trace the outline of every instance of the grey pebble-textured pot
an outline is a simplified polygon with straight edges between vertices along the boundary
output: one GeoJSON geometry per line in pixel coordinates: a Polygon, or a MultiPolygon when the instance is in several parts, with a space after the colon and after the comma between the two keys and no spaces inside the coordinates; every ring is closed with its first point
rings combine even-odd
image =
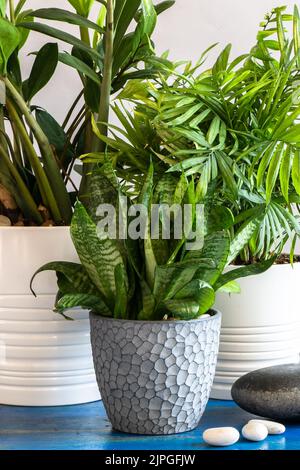
{"type": "Polygon", "coordinates": [[[90,314],[91,328],[91,339],[95,370],[100,391],[107,414],[115,430],[129,433],[154,435],[179,433],[194,429],[198,425],[206,406],[209,397],[214,376],[217,358],[221,320],[221,313],[213,311],[211,316],[189,321],[146,321],[118,320],[90,314]]]}

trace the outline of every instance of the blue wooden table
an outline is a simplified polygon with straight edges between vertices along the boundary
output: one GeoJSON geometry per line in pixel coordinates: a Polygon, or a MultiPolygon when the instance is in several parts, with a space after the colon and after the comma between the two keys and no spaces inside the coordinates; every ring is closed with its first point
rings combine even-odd
{"type": "MultiPolygon", "coordinates": [[[[201,450],[212,450],[202,440],[202,432],[209,427],[226,426],[233,426],[241,430],[242,427],[252,416],[238,408],[233,402],[225,401],[211,400],[197,429],[191,432],[177,435],[153,437],[122,434],[112,430],[101,402],[75,406],[37,408],[0,406],[0,450],[60,450],[64,449],[73,450],[186,450],[190,451],[201,450]]],[[[300,425],[289,425],[285,434],[278,436],[270,436],[264,441],[259,443],[249,442],[242,439],[236,444],[225,449],[236,450],[300,450],[300,425]]]]}

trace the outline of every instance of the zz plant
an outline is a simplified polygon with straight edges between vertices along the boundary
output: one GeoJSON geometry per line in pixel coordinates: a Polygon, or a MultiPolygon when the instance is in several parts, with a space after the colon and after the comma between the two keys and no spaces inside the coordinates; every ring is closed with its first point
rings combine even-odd
{"type": "Polygon", "coordinates": [[[20,1],[15,9],[13,1],[7,2],[2,0],[0,11],[0,184],[14,198],[26,221],[40,225],[44,222],[41,207],[49,212],[48,218],[52,219],[56,224],[66,224],[70,223],[72,212],[71,200],[67,190],[65,178],[67,165],[56,153],[56,149],[46,135],[40,121],[43,116],[42,110],[36,112],[40,116],[33,116],[33,108],[29,105],[32,99],[50,80],[56,68],[58,57],[57,44],[47,44],[37,53],[32,69],[28,78],[24,81],[19,61],[19,52],[27,40],[28,32],[19,26],[20,21],[24,20],[30,13],[22,10],[25,1],[20,1]]]}
{"type": "Polygon", "coordinates": [[[73,204],[79,192],[83,201],[88,199],[88,179],[92,169],[90,164],[83,165],[83,171],[78,164],[78,170],[82,175],[80,189],[72,181],[72,173],[76,159],[81,155],[93,151],[105,151],[105,144],[92,132],[91,117],[96,114],[99,133],[106,134],[109,115],[110,95],[121,88],[130,80],[139,77],[151,77],[157,74],[157,66],[147,66],[147,59],[155,54],[151,37],[155,27],[157,15],[173,5],[174,1],[166,1],[154,7],[151,0],[133,0],[99,1],[99,16],[96,23],[88,19],[94,0],[75,0],[68,2],[76,9],[75,13],[57,8],[45,8],[35,11],[23,9],[27,0],[20,0],[15,7],[13,0],[1,0],[0,6],[0,197],[2,202],[9,200],[8,204],[0,204],[1,214],[8,215],[14,223],[37,224],[70,224],[73,210],[73,204]],[[61,126],[46,110],[32,104],[32,99],[49,82],[59,61],[77,70],[83,85],[61,126]],[[18,54],[26,41],[30,30],[38,31],[72,46],[71,53],[59,51],[57,44],[52,42],[44,45],[36,55],[30,75],[24,80],[18,54]],[[67,23],[78,26],[80,37],[67,33],[60,29],[41,23],[36,19],[44,19],[62,24],[67,23]],[[136,29],[130,33],[130,24],[135,19],[136,29]],[[83,95],[84,105],[78,110],[83,95]]]}
{"type": "MultiPolygon", "coordinates": [[[[59,289],[56,304],[56,310],[61,313],[78,306],[89,309],[97,314],[116,318],[146,320],[161,320],[169,318],[191,320],[210,311],[214,304],[216,291],[223,289],[232,292],[239,291],[234,279],[265,271],[273,264],[274,259],[236,269],[223,273],[225,268],[249,240],[245,232],[238,234],[232,241],[228,230],[221,230],[224,225],[220,218],[228,219],[228,211],[221,206],[215,207],[211,199],[206,203],[202,223],[197,228],[204,236],[204,242],[194,250],[187,250],[187,238],[175,239],[173,219],[170,239],[151,237],[149,231],[152,203],[163,204],[190,204],[193,209],[190,224],[190,230],[194,229],[197,199],[193,181],[188,182],[184,174],[179,181],[172,175],[165,175],[160,181],[154,178],[152,164],[147,174],[138,201],[144,208],[150,219],[143,236],[133,239],[129,237],[121,237],[118,229],[116,239],[96,228],[99,221],[97,216],[100,204],[112,204],[117,208],[120,194],[125,198],[130,208],[130,200],[123,194],[110,162],[106,161],[103,166],[94,173],[91,179],[89,204],[86,209],[81,203],[77,202],[71,226],[71,235],[81,263],[55,262],[47,264],[37,271],[56,270],[59,289]]],[[[122,224],[128,227],[133,220],[129,210],[124,212],[120,206],[122,224]]],[[[167,221],[161,216],[160,223],[160,236],[167,221]]]]}
{"type": "MultiPolygon", "coordinates": [[[[107,136],[107,125],[109,121],[110,96],[125,86],[128,81],[140,78],[150,78],[156,76],[160,68],[159,64],[150,63],[149,59],[154,55],[154,47],[151,37],[155,27],[158,15],[172,6],[174,1],[163,1],[155,6],[151,0],[68,0],[77,12],[75,13],[56,8],[44,8],[30,12],[33,21],[24,20],[21,24],[22,28],[33,30],[64,42],[72,47],[71,53],[60,52],[58,56],[59,61],[77,70],[82,82],[83,88],[74,103],[74,109],[83,94],[85,104],[78,114],[73,122],[81,137],[83,154],[96,151],[105,151],[105,143],[92,132],[91,125],[91,118],[95,113],[99,133],[107,136]],[[80,38],[65,32],[58,28],[39,22],[40,19],[60,23],[68,23],[79,26],[80,38]],[[99,12],[97,23],[88,19],[92,7],[97,1],[99,5],[99,12]],[[136,23],[132,31],[132,23],[136,23]]],[[[80,193],[86,196],[88,180],[92,165],[86,164],[83,169],[83,175],[80,193]]]]}

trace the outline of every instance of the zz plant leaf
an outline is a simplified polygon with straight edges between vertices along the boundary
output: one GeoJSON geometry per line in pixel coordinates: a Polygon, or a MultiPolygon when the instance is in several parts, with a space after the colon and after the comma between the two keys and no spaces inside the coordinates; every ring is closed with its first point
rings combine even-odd
{"type": "Polygon", "coordinates": [[[9,59],[12,54],[17,48],[20,42],[21,38],[20,34],[17,27],[16,27],[6,19],[0,17],[0,73],[5,74],[7,70],[7,64],[9,59]]]}
{"type": "Polygon", "coordinates": [[[27,81],[23,85],[24,96],[27,101],[29,101],[49,82],[53,75],[56,69],[58,61],[58,45],[55,43],[48,43],[41,48],[37,55],[35,60],[29,77],[27,81]]]}

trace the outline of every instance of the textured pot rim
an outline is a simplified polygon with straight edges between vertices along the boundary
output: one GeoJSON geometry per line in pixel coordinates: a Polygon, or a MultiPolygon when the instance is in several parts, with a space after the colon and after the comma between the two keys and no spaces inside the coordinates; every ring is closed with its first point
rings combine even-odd
{"type": "Polygon", "coordinates": [[[215,309],[210,309],[210,311],[214,313],[209,318],[207,317],[203,318],[199,317],[198,319],[190,320],[159,320],[155,321],[147,320],[143,320],[121,319],[117,319],[110,317],[104,317],[96,314],[90,311],[90,317],[93,317],[95,319],[99,319],[112,322],[120,322],[136,324],[151,324],[155,325],[156,324],[163,325],[186,324],[212,321],[214,319],[221,318],[222,315],[220,311],[215,309]]]}

